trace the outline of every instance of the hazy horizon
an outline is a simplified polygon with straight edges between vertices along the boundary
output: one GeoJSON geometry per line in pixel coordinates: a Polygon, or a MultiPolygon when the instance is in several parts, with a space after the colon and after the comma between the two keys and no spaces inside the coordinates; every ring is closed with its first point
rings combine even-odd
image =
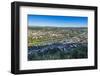
{"type": "Polygon", "coordinates": [[[30,25],[27,27],[49,27],[54,28],[52,27],[57,28],[87,28],[87,26],[79,27],[64,27],[52,26],[38,26],[30,25]]]}

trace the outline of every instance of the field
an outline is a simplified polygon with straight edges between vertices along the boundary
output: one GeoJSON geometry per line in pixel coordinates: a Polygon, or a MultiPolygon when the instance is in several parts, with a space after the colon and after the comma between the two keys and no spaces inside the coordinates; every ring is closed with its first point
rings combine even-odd
{"type": "Polygon", "coordinates": [[[88,47],[87,44],[88,46],[88,39],[87,32],[88,34],[87,27],[63,27],[65,28],[61,27],[28,27],[28,59],[29,61],[34,60],[49,60],[64,59],[74,59],[85,58],[89,57],[86,55],[88,55],[87,51],[88,47]]]}

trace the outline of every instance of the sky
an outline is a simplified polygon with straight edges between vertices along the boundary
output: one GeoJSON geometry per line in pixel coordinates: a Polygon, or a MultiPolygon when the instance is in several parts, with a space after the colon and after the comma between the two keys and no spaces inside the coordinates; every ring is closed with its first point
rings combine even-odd
{"type": "Polygon", "coordinates": [[[43,26],[50,27],[87,27],[88,23],[88,17],[72,16],[60,16],[46,15],[36,15],[32,14],[34,15],[28,15],[28,26],[34,26],[32,27],[36,26],[45,27],[43,26]]]}

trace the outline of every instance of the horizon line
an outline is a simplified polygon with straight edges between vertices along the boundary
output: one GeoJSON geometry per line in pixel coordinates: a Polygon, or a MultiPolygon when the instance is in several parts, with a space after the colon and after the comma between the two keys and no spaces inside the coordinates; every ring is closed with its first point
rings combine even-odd
{"type": "MultiPolygon", "coordinates": [[[[27,27],[62,27],[60,26],[36,26],[30,25],[27,27]]],[[[74,27],[89,27],[87,26],[73,26],[74,27]]],[[[61,26],[64,27],[70,27],[68,26],[61,26]]],[[[72,27],[72,26],[71,26],[71,27],[72,27]]]]}

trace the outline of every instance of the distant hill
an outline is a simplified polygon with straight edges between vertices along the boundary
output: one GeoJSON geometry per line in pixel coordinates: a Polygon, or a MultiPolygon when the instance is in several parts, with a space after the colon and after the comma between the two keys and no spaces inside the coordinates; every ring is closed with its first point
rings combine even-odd
{"type": "Polygon", "coordinates": [[[38,29],[47,28],[45,29],[49,28],[50,30],[50,28],[54,29],[52,28],[57,29],[87,29],[89,27],[54,27],[48,26],[50,27],[46,26],[42,26],[44,27],[38,26],[28,26],[28,29],[38,29]]]}

